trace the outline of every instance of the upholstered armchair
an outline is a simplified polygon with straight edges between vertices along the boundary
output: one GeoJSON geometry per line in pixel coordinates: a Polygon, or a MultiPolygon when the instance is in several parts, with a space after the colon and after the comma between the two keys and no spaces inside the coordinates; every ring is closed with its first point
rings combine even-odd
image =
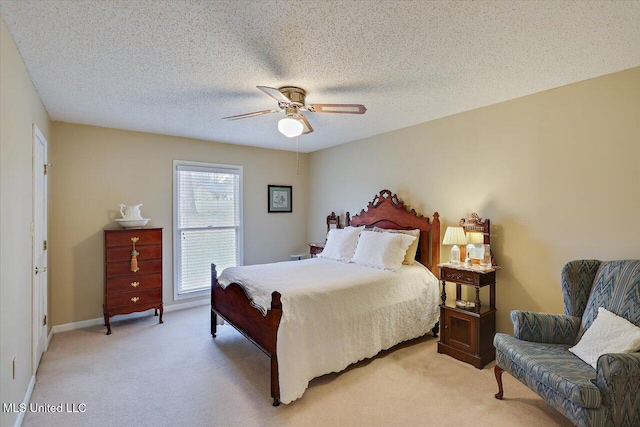
{"type": "Polygon", "coordinates": [[[598,308],[602,307],[640,327],[640,261],[636,260],[601,262],[597,260],[572,261],[564,266],[561,277],[565,314],[557,315],[518,311],[512,311],[511,316],[514,326],[514,336],[499,333],[495,335],[496,360],[495,373],[499,391],[495,397],[501,400],[503,396],[502,373],[506,371],[526,385],[578,426],[640,426],[640,352],[630,353],[604,354],[597,359],[596,369],[567,350],[577,343],[592,324],[598,313],[598,308]]]}

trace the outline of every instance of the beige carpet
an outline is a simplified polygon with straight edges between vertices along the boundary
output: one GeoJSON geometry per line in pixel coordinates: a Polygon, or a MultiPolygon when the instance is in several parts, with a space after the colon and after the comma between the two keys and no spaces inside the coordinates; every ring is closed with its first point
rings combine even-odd
{"type": "Polygon", "coordinates": [[[113,334],[107,337],[103,326],[56,334],[41,362],[31,402],[43,404],[86,404],[85,413],[26,413],[23,426],[349,426],[568,426],[572,424],[510,375],[504,374],[505,400],[499,402],[493,396],[497,389],[491,364],[481,370],[436,352],[436,339],[427,337],[405,343],[370,360],[361,362],[338,374],[332,374],[313,380],[302,398],[290,404],[274,408],[269,393],[269,359],[230,326],[218,327],[218,338],[213,340],[209,332],[209,315],[208,306],[165,313],[165,323],[159,326],[154,316],[112,323],[113,334]]]}

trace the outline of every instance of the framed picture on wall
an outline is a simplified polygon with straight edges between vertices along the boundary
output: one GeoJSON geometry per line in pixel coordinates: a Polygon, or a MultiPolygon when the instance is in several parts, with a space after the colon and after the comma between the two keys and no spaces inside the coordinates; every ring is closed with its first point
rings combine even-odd
{"type": "Polygon", "coordinates": [[[292,186],[274,185],[268,185],[268,213],[285,212],[292,212],[292,186]]]}

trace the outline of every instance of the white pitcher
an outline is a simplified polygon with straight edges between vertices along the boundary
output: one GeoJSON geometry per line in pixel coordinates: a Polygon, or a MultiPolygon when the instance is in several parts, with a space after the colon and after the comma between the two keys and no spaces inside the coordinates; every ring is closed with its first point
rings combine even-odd
{"type": "Polygon", "coordinates": [[[129,205],[119,204],[120,212],[123,219],[128,220],[139,220],[143,219],[141,215],[140,206],[141,208],[142,204],[127,206],[129,205]]]}

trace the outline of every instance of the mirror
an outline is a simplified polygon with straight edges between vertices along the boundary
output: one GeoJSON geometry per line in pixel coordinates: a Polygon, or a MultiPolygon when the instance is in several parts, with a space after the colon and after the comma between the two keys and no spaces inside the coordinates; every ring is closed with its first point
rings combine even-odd
{"type": "Polygon", "coordinates": [[[467,238],[468,243],[466,249],[471,260],[472,264],[486,264],[486,260],[490,260],[490,265],[494,264],[493,262],[493,258],[490,251],[485,258],[485,245],[490,245],[490,220],[486,219],[480,218],[477,213],[472,213],[466,218],[461,219],[459,225],[464,228],[467,238]]]}

